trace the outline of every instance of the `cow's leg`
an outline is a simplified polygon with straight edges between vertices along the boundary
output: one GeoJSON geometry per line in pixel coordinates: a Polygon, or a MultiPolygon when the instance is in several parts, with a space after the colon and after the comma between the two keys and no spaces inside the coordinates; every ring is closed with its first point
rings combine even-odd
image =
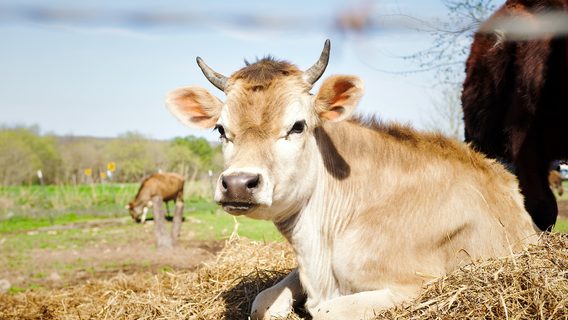
{"type": "Polygon", "coordinates": [[[176,201],[174,214],[173,221],[172,234],[172,238],[174,242],[180,237],[181,225],[182,225],[183,213],[184,205],[183,201],[176,201]]]}
{"type": "Polygon", "coordinates": [[[302,304],[305,300],[305,294],[302,289],[297,269],[295,269],[283,279],[275,285],[269,288],[264,290],[257,295],[252,305],[250,318],[253,320],[260,319],[270,319],[274,317],[284,318],[293,311],[293,307],[302,304]]]}
{"type": "Polygon", "coordinates": [[[153,211],[155,227],[155,235],[157,242],[157,248],[172,248],[172,238],[168,234],[166,230],[166,223],[165,218],[164,211],[162,207],[163,201],[158,195],[152,199],[153,205],[153,211]]]}
{"type": "Polygon", "coordinates": [[[148,211],[148,207],[144,206],[142,212],[141,219],[140,217],[140,221],[143,225],[145,223],[148,211]]]}
{"type": "Polygon", "coordinates": [[[542,156],[534,139],[531,139],[526,141],[518,155],[516,160],[517,174],[521,191],[525,199],[525,207],[531,216],[534,223],[542,230],[551,230],[555,223],[557,218],[558,210],[556,199],[549,185],[548,179],[549,169],[549,162],[541,158],[542,156]]]}
{"type": "Polygon", "coordinates": [[[558,211],[556,200],[553,193],[548,184],[543,184],[542,177],[538,177],[538,173],[534,172],[527,172],[520,169],[518,175],[520,188],[525,200],[525,207],[531,216],[534,223],[543,231],[547,230],[550,231],[556,222],[558,211]]]}
{"type": "Polygon", "coordinates": [[[367,291],[338,297],[319,304],[317,307],[310,311],[314,320],[325,320],[329,319],[342,320],[348,320],[373,319],[375,314],[380,311],[397,305],[411,298],[401,294],[395,293],[389,289],[381,289],[383,290],[367,291]]]}

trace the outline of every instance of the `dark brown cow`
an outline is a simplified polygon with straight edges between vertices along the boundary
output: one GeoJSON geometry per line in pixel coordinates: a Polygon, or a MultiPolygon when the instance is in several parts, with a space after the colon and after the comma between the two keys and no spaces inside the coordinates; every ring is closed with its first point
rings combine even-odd
{"type": "Polygon", "coordinates": [[[184,177],[175,173],[157,173],[145,178],[142,182],[135,199],[128,204],[129,213],[136,222],[144,222],[146,218],[147,212],[149,207],[153,207],[153,213],[155,225],[155,229],[158,247],[171,247],[173,242],[179,237],[183,213],[183,199],[184,177]],[[165,226],[165,216],[162,207],[162,203],[166,202],[174,200],[176,204],[175,208],[171,238],[166,235],[165,226]]]}
{"type": "Polygon", "coordinates": [[[483,24],[475,36],[466,66],[466,74],[462,95],[466,140],[470,142],[479,150],[492,157],[511,163],[519,180],[522,192],[525,197],[525,207],[539,228],[549,230],[555,224],[558,210],[555,198],[548,184],[548,174],[551,161],[568,157],[568,139],[563,138],[566,132],[568,115],[568,30],[561,31],[558,26],[566,25],[568,17],[568,0],[544,0],[534,1],[510,0],[483,24]],[[556,26],[548,18],[555,17],[556,26]],[[508,31],[507,26],[513,26],[508,31]]]}

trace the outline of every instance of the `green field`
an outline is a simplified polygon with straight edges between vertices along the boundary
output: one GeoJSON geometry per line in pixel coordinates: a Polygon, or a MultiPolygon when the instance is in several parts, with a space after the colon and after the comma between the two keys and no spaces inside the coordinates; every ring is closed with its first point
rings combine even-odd
{"type": "MultiPolygon", "coordinates": [[[[237,236],[266,242],[283,240],[272,223],[241,217],[234,217],[223,212],[210,198],[210,185],[206,183],[186,185],[184,219],[180,241],[174,252],[165,254],[155,248],[154,231],[151,210],[147,224],[136,224],[132,220],[124,206],[136,195],[138,184],[114,184],[100,185],[0,187],[0,280],[8,279],[12,285],[9,292],[17,292],[41,287],[64,286],[91,277],[107,277],[120,272],[128,273],[193,268],[205,259],[211,259],[214,253],[222,247],[225,240],[237,236]]],[[[171,229],[171,222],[166,226],[171,229]]],[[[173,211],[173,202],[170,206],[173,211]]]]}
{"type": "Polygon", "coordinates": [[[568,220],[560,219],[559,219],[556,224],[554,230],[554,231],[559,232],[568,233],[568,220]]]}
{"type": "MultiPolygon", "coordinates": [[[[0,187],[0,234],[14,233],[52,226],[70,224],[101,219],[129,217],[127,210],[123,207],[136,195],[138,184],[115,184],[103,185],[98,185],[0,187]]],[[[258,240],[282,240],[272,223],[240,217],[235,218],[223,212],[212,200],[205,197],[201,194],[195,194],[186,189],[184,216],[198,223],[199,228],[195,231],[198,239],[223,239],[227,229],[233,230],[237,222],[239,235],[258,240]]]]}
{"type": "MultiPolygon", "coordinates": [[[[128,217],[127,211],[123,207],[135,196],[139,184],[93,184],[89,185],[39,186],[18,186],[0,187],[0,235],[32,230],[51,226],[71,224],[101,219],[128,217]]],[[[233,230],[236,221],[239,226],[239,235],[258,240],[276,241],[283,240],[270,222],[254,220],[240,217],[236,218],[222,212],[210,198],[208,183],[197,182],[185,188],[185,217],[197,222],[194,232],[197,239],[222,239],[226,236],[227,230],[233,230]]],[[[555,230],[568,233],[568,220],[559,220],[555,230]]],[[[568,181],[564,181],[566,191],[559,201],[568,201],[568,181]]]]}

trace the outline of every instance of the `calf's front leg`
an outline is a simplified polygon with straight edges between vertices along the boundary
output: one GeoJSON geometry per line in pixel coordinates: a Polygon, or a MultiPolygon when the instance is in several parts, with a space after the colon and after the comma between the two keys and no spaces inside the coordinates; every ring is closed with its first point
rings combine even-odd
{"type": "Polygon", "coordinates": [[[375,314],[379,311],[389,308],[409,299],[411,297],[398,293],[394,292],[389,289],[382,289],[380,290],[368,291],[337,297],[321,303],[314,308],[309,310],[312,315],[314,320],[362,320],[373,319],[375,314]]]}
{"type": "Polygon", "coordinates": [[[267,320],[273,317],[281,317],[283,318],[290,314],[295,306],[302,304],[305,300],[306,296],[302,288],[299,277],[298,270],[295,269],[278,283],[271,287],[264,290],[257,295],[252,305],[250,318],[253,320],[267,320]]]}

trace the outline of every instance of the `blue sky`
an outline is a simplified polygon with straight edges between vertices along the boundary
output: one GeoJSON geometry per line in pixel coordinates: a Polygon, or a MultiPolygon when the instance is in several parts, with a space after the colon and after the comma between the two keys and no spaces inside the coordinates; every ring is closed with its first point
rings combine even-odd
{"type": "Polygon", "coordinates": [[[365,81],[367,91],[358,111],[365,114],[375,114],[386,120],[406,121],[420,128],[432,109],[432,100],[440,95],[432,73],[396,74],[400,71],[416,69],[417,65],[399,58],[428,46],[430,40],[426,34],[407,29],[385,28],[363,33],[340,33],[333,23],[338,14],[358,7],[377,15],[406,14],[424,19],[443,18],[447,15],[441,1],[399,0],[355,1],[199,1],[101,1],[85,3],[74,1],[0,1],[0,37],[2,44],[0,51],[0,125],[39,125],[42,132],[107,137],[134,130],[153,138],[164,139],[191,134],[216,139],[216,134],[186,128],[177,122],[164,107],[164,94],[177,87],[194,84],[200,85],[223,97],[202,75],[195,62],[195,57],[199,55],[216,70],[227,75],[243,66],[243,59],[253,60],[268,54],[291,61],[304,70],[317,60],[326,37],[332,40],[332,52],[329,66],[323,77],[339,73],[357,75],[365,81]]]}

